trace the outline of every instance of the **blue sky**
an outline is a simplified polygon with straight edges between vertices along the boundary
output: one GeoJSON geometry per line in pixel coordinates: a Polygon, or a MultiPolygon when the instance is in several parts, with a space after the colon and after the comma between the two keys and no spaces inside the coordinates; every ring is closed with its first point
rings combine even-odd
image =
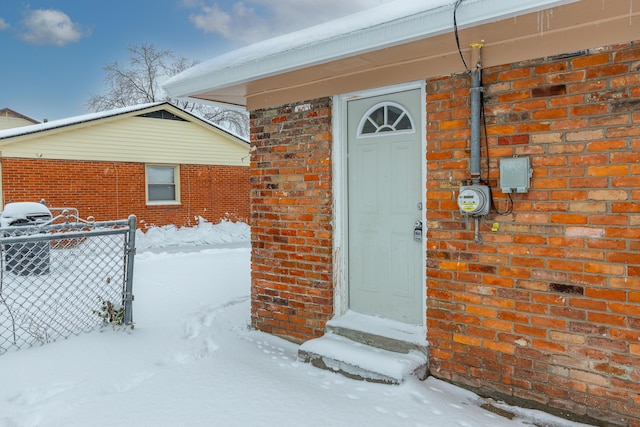
{"type": "Polygon", "coordinates": [[[159,49],[173,51],[176,55],[203,61],[228,51],[266,38],[300,29],[390,1],[384,0],[115,0],[102,1],[88,0],[1,0],[0,5],[0,38],[2,71],[0,75],[0,108],[9,108],[39,121],[45,119],[54,120],[87,113],[85,105],[93,93],[103,93],[104,66],[115,61],[127,63],[127,48],[133,45],[152,44],[159,49]]]}

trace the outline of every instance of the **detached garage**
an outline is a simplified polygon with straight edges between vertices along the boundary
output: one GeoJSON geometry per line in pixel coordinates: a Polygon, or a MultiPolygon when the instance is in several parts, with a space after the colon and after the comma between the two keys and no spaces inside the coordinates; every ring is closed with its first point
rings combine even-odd
{"type": "Polygon", "coordinates": [[[168,103],[153,103],[0,131],[2,203],[45,200],[48,206],[78,208],[81,217],[93,216],[97,220],[125,218],[130,214],[137,215],[139,227],[173,224],[178,226],[193,225],[201,217],[210,222],[218,222],[223,219],[249,221],[249,144],[246,140],[168,103]]]}

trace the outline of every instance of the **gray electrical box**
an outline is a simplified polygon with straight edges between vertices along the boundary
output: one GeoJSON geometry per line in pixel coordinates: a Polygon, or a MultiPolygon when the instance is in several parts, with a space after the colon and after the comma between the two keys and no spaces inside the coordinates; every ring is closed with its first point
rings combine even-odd
{"type": "Polygon", "coordinates": [[[510,193],[515,192],[520,193],[524,193],[528,192],[530,184],[530,179],[532,175],[532,171],[530,165],[530,161],[528,157],[519,157],[515,156],[512,158],[506,158],[500,159],[500,186],[503,193],[510,193]]]}

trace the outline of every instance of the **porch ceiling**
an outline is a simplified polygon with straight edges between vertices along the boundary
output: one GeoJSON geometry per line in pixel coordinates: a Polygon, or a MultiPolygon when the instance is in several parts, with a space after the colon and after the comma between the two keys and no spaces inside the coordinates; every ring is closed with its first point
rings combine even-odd
{"type": "MultiPolygon", "coordinates": [[[[450,24],[445,28],[412,40],[407,38],[394,43],[357,50],[337,58],[320,58],[316,61],[307,61],[294,67],[239,79],[206,83],[210,79],[205,75],[195,76],[167,87],[173,96],[185,96],[210,101],[245,106],[251,110],[325,96],[362,90],[459,72],[465,70],[457,49],[452,27],[453,7],[446,10],[450,24]]],[[[639,36],[640,0],[581,0],[560,5],[555,1],[556,6],[546,10],[530,12],[492,22],[474,23],[470,18],[462,19],[462,6],[458,16],[460,45],[468,65],[471,61],[471,43],[483,43],[482,60],[484,67],[492,66],[636,40],[639,36]]],[[[229,70],[210,70],[210,74],[229,70]]],[[[464,14],[474,13],[469,7],[464,14]]],[[[484,3],[476,1],[475,6],[484,3]]]]}

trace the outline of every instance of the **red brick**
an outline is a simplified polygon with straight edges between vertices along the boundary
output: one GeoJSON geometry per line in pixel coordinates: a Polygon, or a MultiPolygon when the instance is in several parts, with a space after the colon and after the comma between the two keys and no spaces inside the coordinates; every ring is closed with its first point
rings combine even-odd
{"type": "Polygon", "coordinates": [[[497,351],[501,353],[508,354],[514,354],[515,352],[515,346],[505,343],[486,340],[484,342],[484,346],[488,349],[497,351]]]}
{"type": "Polygon", "coordinates": [[[570,116],[592,116],[606,114],[607,112],[607,105],[584,105],[582,106],[577,106],[570,108],[570,116]]]}
{"type": "Polygon", "coordinates": [[[561,71],[568,70],[568,62],[557,61],[559,62],[553,62],[540,64],[535,66],[534,70],[536,74],[544,74],[555,73],[561,71]]]}
{"type": "Polygon", "coordinates": [[[576,71],[572,71],[564,72],[548,75],[548,82],[552,84],[564,83],[577,82],[582,82],[585,78],[585,71],[580,70],[576,71]]]}
{"type": "MultiPolygon", "coordinates": [[[[469,184],[469,76],[461,73],[427,80],[426,168],[427,262],[427,338],[431,344],[432,373],[441,378],[540,402],[555,410],[570,410],[633,427],[632,395],[639,394],[640,373],[630,372],[622,382],[623,368],[640,363],[640,347],[633,333],[640,330],[640,269],[634,259],[640,249],[640,193],[636,182],[640,172],[640,113],[631,108],[640,96],[639,78],[632,68],[640,58],[640,51],[634,42],[580,52],[577,56],[545,58],[484,69],[486,136],[482,138],[482,181],[491,187],[494,203],[505,215],[493,213],[478,220],[480,241],[475,241],[475,221],[460,214],[456,201],[459,186],[469,184]],[[507,196],[499,190],[499,160],[516,155],[531,158],[533,175],[529,192],[507,196]],[[490,232],[494,221],[500,227],[490,232]]],[[[277,331],[295,340],[302,335],[284,315],[315,320],[307,339],[322,333],[323,322],[332,316],[333,290],[331,160],[324,164],[326,170],[305,171],[316,164],[314,136],[306,137],[304,117],[294,118],[291,105],[271,109],[267,117],[253,117],[256,133],[261,127],[260,150],[251,163],[261,172],[253,175],[261,222],[253,234],[270,247],[271,255],[257,252],[254,283],[294,294],[287,286],[296,286],[300,301],[296,314],[277,309],[279,324],[260,323],[258,327],[277,331]],[[323,217],[323,239],[317,238],[308,218],[282,218],[295,208],[316,208],[313,218],[323,217]],[[322,270],[323,278],[322,310],[304,303],[314,289],[309,278],[322,270]],[[282,123],[302,135],[266,136],[272,118],[287,117],[282,123]],[[257,186],[258,181],[282,184],[287,173],[288,195],[277,195],[257,186]],[[274,267],[281,252],[296,271],[295,278],[274,267]],[[311,185],[322,181],[324,195],[313,194],[314,187],[297,188],[301,196],[290,196],[300,181],[311,185]],[[312,260],[304,250],[314,242],[322,242],[323,256],[312,260]],[[299,241],[278,241],[290,238],[292,229],[299,241]],[[277,203],[285,196],[287,204],[277,203]]],[[[326,120],[313,131],[326,143],[331,136],[331,99],[323,99],[316,118],[326,120]]],[[[333,147],[328,143],[321,151],[330,159],[333,147]]],[[[268,316],[268,310],[261,307],[261,315],[268,316]]]]}
{"type": "Polygon", "coordinates": [[[498,140],[498,145],[507,145],[528,144],[529,142],[529,135],[513,135],[511,136],[507,136],[499,137],[498,140]]]}
{"type": "Polygon", "coordinates": [[[590,176],[618,176],[627,175],[629,171],[629,167],[626,165],[617,165],[613,166],[592,166],[588,167],[587,172],[590,176]]]}
{"type": "Polygon", "coordinates": [[[572,214],[553,214],[550,216],[550,220],[552,223],[571,224],[585,224],[588,222],[588,218],[586,215],[572,214]]]}
{"type": "Polygon", "coordinates": [[[145,164],[128,162],[102,162],[32,159],[2,158],[2,166],[4,199],[18,201],[46,200],[49,206],[77,208],[81,217],[93,216],[97,220],[125,219],[131,214],[137,215],[139,228],[168,225],[185,226],[197,225],[195,217],[199,216],[210,222],[216,223],[224,219],[249,222],[249,198],[250,172],[248,167],[196,165],[180,165],[180,196],[182,203],[177,205],[146,205],[145,164]]]}
{"type": "Polygon", "coordinates": [[[623,74],[629,72],[629,65],[625,63],[619,63],[619,64],[600,66],[602,67],[593,67],[588,69],[586,75],[587,79],[592,79],[602,77],[606,77],[623,74]]]}
{"type": "Polygon", "coordinates": [[[608,305],[609,309],[614,313],[630,315],[631,316],[638,315],[639,308],[638,304],[627,304],[615,302],[609,302],[608,305]]]}
{"type": "Polygon", "coordinates": [[[630,61],[640,59],[640,48],[630,48],[614,52],[613,57],[614,62],[619,62],[630,61]]]}
{"type": "Polygon", "coordinates": [[[532,340],[532,346],[536,349],[544,351],[560,353],[564,353],[566,350],[566,346],[563,344],[556,343],[544,340],[532,340]]]}
{"type": "Polygon", "coordinates": [[[553,109],[547,109],[535,112],[533,112],[532,117],[535,120],[550,120],[564,118],[568,117],[568,113],[567,109],[563,108],[557,108],[553,109]]]}
{"type": "Polygon", "coordinates": [[[593,55],[577,58],[571,61],[572,68],[582,68],[605,64],[609,62],[612,56],[608,53],[604,53],[599,55],[593,55]]]}

